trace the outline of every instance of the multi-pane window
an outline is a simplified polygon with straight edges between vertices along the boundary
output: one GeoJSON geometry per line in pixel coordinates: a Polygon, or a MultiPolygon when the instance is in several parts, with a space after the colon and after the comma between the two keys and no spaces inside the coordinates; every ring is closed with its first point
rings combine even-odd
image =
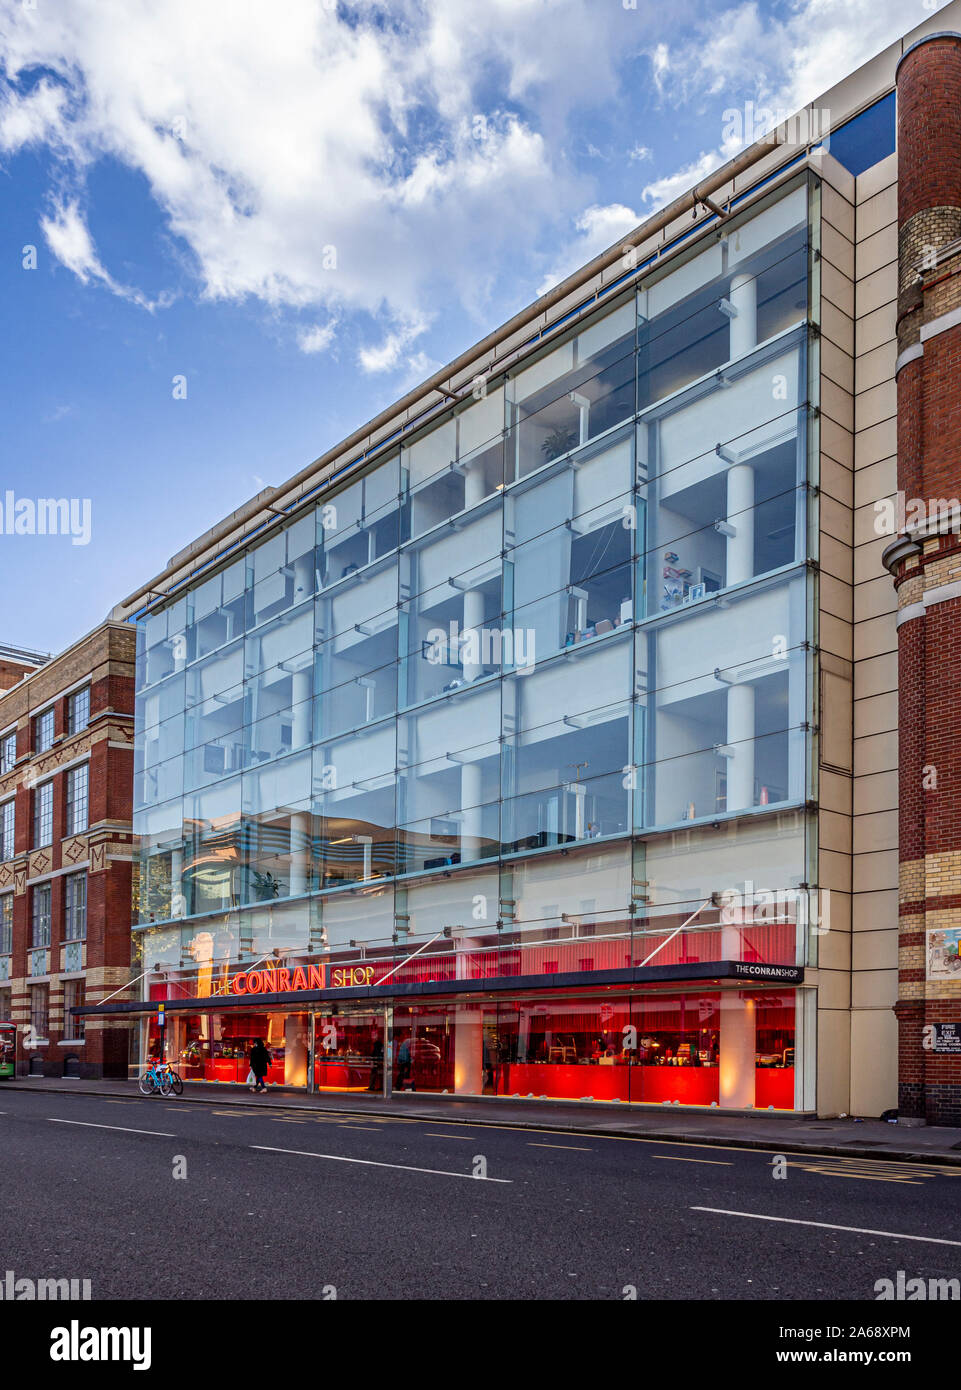
{"type": "Polygon", "coordinates": [[[30,986],[30,1024],[36,1038],[41,1039],[47,1039],[49,1028],[49,990],[46,984],[30,986]]]}
{"type": "Polygon", "coordinates": [[[37,848],[51,844],[53,828],[53,782],[47,782],[36,787],[34,794],[34,824],[33,847],[37,848]]]}
{"type": "Polygon", "coordinates": [[[12,770],[16,762],[16,733],[12,732],[0,738],[0,776],[12,770]]]}
{"type": "Polygon", "coordinates": [[[85,939],[86,929],[87,880],[85,872],[67,876],[64,881],[65,898],[64,921],[64,941],[74,941],[85,939]]]}
{"type": "Polygon", "coordinates": [[[47,883],[36,887],[32,891],[32,948],[49,947],[51,939],[51,885],[47,883]]]}
{"type": "Polygon", "coordinates": [[[67,733],[72,735],[86,729],[89,723],[90,711],[90,690],[89,686],[75,692],[69,696],[67,704],[67,733]]]}
{"type": "Polygon", "coordinates": [[[73,1040],[80,1040],[84,1038],[84,1029],[85,1025],[83,1016],[75,1016],[70,1012],[73,1008],[82,1007],[85,1001],[85,993],[84,980],[79,979],[65,981],[64,988],[64,1018],[63,1027],[64,1037],[73,1040]]]}
{"type": "Polygon", "coordinates": [[[15,826],[15,801],[11,799],[0,806],[0,863],[13,857],[15,850],[14,836],[15,826]]]}
{"type": "Polygon", "coordinates": [[[76,834],[88,829],[88,765],[85,763],[67,772],[66,788],[67,834],[76,834]]]}
{"type": "Polygon", "coordinates": [[[46,751],[52,746],[54,737],[54,709],[51,708],[36,716],[34,722],[34,752],[41,753],[46,751]]]}
{"type": "Polygon", "coordinates": [[[14,898],[11,892],[0,897],[0,955],[12,953],[13,916],[14,898]]]}
{"type": "Polygon", "coordinates": [[[9,989],[0,989],[0,1021],[10,1022],[12,1015],[12,991],[9,989]]]}

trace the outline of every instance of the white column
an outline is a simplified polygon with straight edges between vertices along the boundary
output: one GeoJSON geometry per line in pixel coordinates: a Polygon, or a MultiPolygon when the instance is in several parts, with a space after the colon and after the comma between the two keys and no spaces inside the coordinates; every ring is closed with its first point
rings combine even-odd
{"type": "Polygon", "coordinates": [[[727,523],[734,533],[727,536],[726,548],[727,586],[754,578],[754,511],[755,494],[754,471],[750,464],[732,464],[727,471],[727,523]]]}
{"type": "Polygon", "coordinates": [[[470,937],[455,931],[454,935],[455,947],[455,979],[466,979],[471,978],[471,954],[484,945],[483,938],[470,937]]]}
{"type": "MultiPolygon", "coordinates": [[[[462,811],[461,828],[462,858],[475,858],[480,846],[481,767],[475,763],[463,763],[461,770],[460,807],[462,811]]],[[[462,631],[476,633],[475,655],[482,656],[483,596],[481,590],[473,589],[464,591],[464,611],[462,631]]],[[[483,478],[478,468],[468,465],[465,469],[465,507],[472,507],[480,501],[484,494],[483,478]]],[[[480,662],[465,662],[462,666],[464,683],[475,680],[482,670],[480,662]]]]}
{"type": "Polygon", "coordinates": [[[293,672],[292,677],[292,749],[306,748],[310,743],[312,736],[312,707],[310,698],[311,676],[309,668],[293,672]]]}
{"type": "Polygon", "coordinates": [[[727,700],[727,739],[732,751],[727,760],[727,780],[726,811],[734,811],[751,808],[754,804],[755,756],[754,736],[755,728],[755,689],[749,682],[729,686],[727,700]]]}
{"type": "MultiPolygon", "coordinates": [[[[472,655],[480,658],[482,654],[482,636],[484,600],[483,593],[477,589],[467,589],[464,593],[462,636],[467,636],[472,633],[476,634],[471,645],[473,649],[472,655]]],[[[482,668],[479,660],[469,661],[465,659],[462,665],[464,683],[472,682],[480,673],[482,668]]]]}
{"type": "Polygon", "coordinates": [[[484,481],[482,472],[475,461],[463,465],[463,473],[465,481],[465,508],[473,507],[483,499],[484,493],[484,481]]]}
{"type": "Polygon", "coordinates": [[[170,916],[173,921],[186,916],[186,905],[183,893],[183,850],[180,846],[171,851],[171,895],[170,916]]]}
{"type": "Polygon", "coordinates": [[[372,837],[367,835],[354,835],[352,838],[353,842],[363,847],[363,856],[362,877],[363,881],[369,880],[372,875],[372,837]]]}
{"type": "Polygon", "coordinates": [[[730,920],[725,921],[725,914],[722,910],[721,923],[721,960],[740,960],[742,951],[743,909],[730,908],[726,910],[730,920]]]}
{"type": "Polygon", "coordinates": [[[310,856],[310,813],[305,810],[291,813],[290,826],[289,878],[290,885],[289,890],[291,896],[304,895],[307,891],[310,856]]]}
{"type": "Polygon", "coordinates": [[[722,991],[720,1003],[719,1058],[719,1106],[730,1108],[751,1108],[755,1102],[756,1035],[754,1000],[735,991],[722,991]]]}
{"type": "Polygon", "coordinates": [[[461,786],[460,797],[461,817],[460,832],[462,860],[466,862],[478,857],[481,849],[481,811],[480,807],[482,776],[480,764],[476,762],[464,762],[461,767],[461,786]]]}
{"type": "Polygon", "coordinates": [[[454,1059],[454,1094],[483,1094],[483,1014],[478,1006],[458,1006],[455,1012],[454,1059]]]}
{"type": "Polygon", "coordinates": [[[586,838],[586,798],[587,788],[585,783],[576,781],[567,784],[567,790],[573,800],[574,814],[573,834],[576,841],[586,838]]]}
{"type": "MultiPolygon", "coordinates": [[[[733,755],[728,759],[726,809],[730,811],[748,808],[754,805],[754,754],[755,706],[753,685],[732,685],[728,690],[727,743],[733,746],[733,755]]],[[[750,579],[754,573],[754,472],[749,464],[734,464],[727,471],[727,520],[734,533],[727,536],[726,583],[730,585],[750,579]]]]}
{"type": "Polygon", "coordinates": [[[738,274],[732,277],[729,295],[729,299],[736,312],[730,319],[730,360],[739,357],[753,349],[757,343],[757,282],[755,276],[743,274],[738,274]]]}

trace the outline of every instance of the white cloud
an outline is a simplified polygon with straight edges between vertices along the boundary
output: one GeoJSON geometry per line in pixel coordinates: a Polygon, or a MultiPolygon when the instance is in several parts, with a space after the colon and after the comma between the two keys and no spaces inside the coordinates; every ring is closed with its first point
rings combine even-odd
{"type": "MultiPolygon", "coordinates": [[[[200,294],[211,300],[258,299],[271,308],[365,313],[398,333],[361,356],[369,371],[403,367],[405,326],[453,286],[470,311],[487,313],[495,286],[523,271],[515,248],[543,244],[551,227],[556,237],[583,198],[583,184],[563,155],[572,112],[596,103],[598,90],[616,98],[625,19],[621,7],[587,0],[487,0],[480,6],[457,0],[393,0],[388,10],[370,0],[354,0],[348,20],[325,0],[285,0],[281,11],[255,0],[99,0],[95,3],[9,7],[0,35],[0,148],[9,151],[44,144],[54,150],[57,209],[45,226],[50,247],[80,279],[137,300],[102,264],[86,229],[86,175],[105,155],[138,172],[195,269],[200,294]]],[[[305,352],[324,349],[324,331],[304,330],[297,339],[305,352]]]]}
{"type": "MultiPolygon", "coordinates": [[[[427,307],[452,299],[484,322],[527,293],[533,265],[551,264],[550,284],[736,152],[724,138],[721,107],[754,102],[792,108],[814,97],[896,36],[905,25],[902,0],[799,0],[770,12],[749,0],[710,10],[694,30],[650,0],[629,11],[616,0],[419,0],[284,1],[282,9],[253,0],[105,0],[28,8],[6,2],[0,27],[0,154],[31,148],[52,151],[50,205],[42,227],[52,252],[81,280],[151,309],[159,303],[127,285],[103,263],[87,226],[98,222],[87,175],[106,157],[138,173],[195,276],[198,293],[211,301],[254,299],[315,326],[291,329],[302,351],[322,352],[355,328],[350,316],[366,315],[383,337],[359,349],[366,372],[407,372],[419,358],[410,348],[427,307]],[[569,150],[615,143],[585,139],[578,116],[627,108],[621,64],[645,52],[662,105],[676,110],[684,103],[718,125],[693,162],[688,151],[674,173],[664,170],[660,133],[648,136],[660,157],[639,194],[628,180],[611,187],[614,160],[594,159],[590,175],[579,173],[569,150]],[[617,199],[637,200],[640,214],[617,199]]],[[[626,171],[651,160],[651,147],[637,142],[621,162],[626,171]]]]}
{"type": "Polygon", "coordinates": [[[671,174],[652,181],[643,188],[642,194],[645,204],[645,216],[652,214],[668,204],[675,198],[680,196],[722,164],[728,156],[720,149],[701,154],[697,160],[685,165],[671,174]]]}
{"type": "Polygon", "coordinates": [[[650,55],[654,82],[659,91],[663,91],[666,78],[672,67],[668,46],[664,43],[659,43],[650,55]]]}
{"type": "Polygon", "coordinates": [[[399,325],[387,334],[378,346],[361,348],[358,354],[359,364],[366,373],[374,374],[395,369],[404,361],[411,363],[418,359],[406,355],[406,350],[415,339],[425,332],[428,326],[428,321],[420,316],[399,325]]]}
{"type": "Polygon", "coordinates": [[[75,201],[56,203],[50,215],[41,218],[40,227],[53,255],[84,284],[96,281],[115,294],[151,311],[170,302],[169,295],[152,301],[135,289],[119,284],[101,264],[85,221],[75,201]]]}
{"type": "Polygon", "coordinates": [[[575,221],[576,233],[555,263],[553,268],[538,288],[538,295],[543,294],[584,263],[607,249],[638,226],[644,217],[621,203],[602,206],[596,205],[589,208],[575,221]]]}
{"type": "Polygon", "coordinates": [[[297,337],[298,348],[306,354],[315,354],[324,352],[330,347],[334,340],[337,326],[337,320],[331,319],[326,324],[313,326],[299,330],[297,337]]]}
{"type": "Polygon", "coordinates": [[[727,112],[718,112],[718,145],[671,173],[655,179],[644,188],[645,215],[655,212],[729,159],[762,132],[750,129],[745,108],[747,101],[772,112],[771,126],[820,96],[906,31],[903,0],[797,0],[789,10],[762,12],[754,0],[714,11],[682,49],[676,48],[670,57],[660,44],[652,56],[656,86],[667,103],[702,105],[706,97],[727,102],[727,112]],[[744,138],[732,135],[731,112],[744,112],[739,126],[744,138]]]}

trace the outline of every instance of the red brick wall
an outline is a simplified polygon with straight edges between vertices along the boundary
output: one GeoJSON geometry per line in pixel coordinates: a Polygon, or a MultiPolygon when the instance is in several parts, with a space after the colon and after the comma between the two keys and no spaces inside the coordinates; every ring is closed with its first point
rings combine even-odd
{"type": "MultiPolygon", "coordinates": [[[[899,1113],[931,1123],[961,1125],[961,1059],[924,1048],[926,1023],[961,1020],[961,997],[941,982],[926,980],[926,929],[952,920],[945,915],[961,906],[961,875],[946,856],[961,849],[961,600],[934,592],[961,575],[961,548],[955,534],[932,537],[914,538],[913,553],[891,561],[901,609],[910,608],[899,627],[899,858],[901,863],[899,1000],[895,1010],[899,1025],[899,1113]],[[925,786],[925,772],[935,769],[936,785],[925,786]],[[930,590],[932,601],[919,612],[918,605],[930,590]]],[[[961,235],[961,37],[943,37],[922,43],[902,60],[898,72],[898,173],[899,247],[898,351],[920,353],[898,370],[898,486],[908,500],[961,499],[961,326],[921,339],[921,329],[961,301],[961,259],[946,251],[961,235]]]]}
{"type": "MultiPolygon", "coordinates": [[[[63,1001],[60,958],[64,932],[65,874],[74,864],[63,856],[73,840],[65,837],[67,767],[85,755],[88,761],[88,826],[85,856],[78,860],[78,869],[87,864],[86,1002],[93,1002],[118,986],[102,984],[102,969],[127,972],[130,963],[131,875],[130,853],[132,834],[134,668],[135,642],[133,629],[108,624],[51,662],[29,680],[0,697],[0,727],[18,721],[18,758],[23,760],[32,748],[32,719],[37,711],[54,704],[56,745],[49,753],[24,760],[0,782],[0,793],[5,794],[16,784],[16,863],[25,874],[33,863],[33,780],[52,781],[54,826],[47,867],[27,877],[26,892],[15,892],[12,967],[14,1012],[23,1022],[29,997],[28,955],[32,940],[32,881],[49,882],[51,889],[51,922],[50,1005],[63,1001]],[[91,685],[90,722],[86,731],[66,736],[68,695],[87,679],[91,685]],[[110,856],[94,864],[92,847],[109,847],[110,856]]],[[[126,1074],[128,1035],[126,1029],[89,1029],[83,1046],[60,1048],[60,1038],[72,1036],[72,1026],[65,1017],[63,1025],[51,1024],[48,1048],[37,1051],[48,1074],[61,1075],[65,1052],[77,1052],[85,1075],[126,1074]]]]}
{"type": "Polygon", "coordinates": [[[961,187],[961,144],[957,139],[959,120],[961,116],[961,64],[957,60],[961,38],[947,37],[925,42],[908,54],[899,66],[897,90],[898,112],[898,139],[899,221],[903,224],[917,212],[936,206],[958,206],[958,191],[961,187]]]}

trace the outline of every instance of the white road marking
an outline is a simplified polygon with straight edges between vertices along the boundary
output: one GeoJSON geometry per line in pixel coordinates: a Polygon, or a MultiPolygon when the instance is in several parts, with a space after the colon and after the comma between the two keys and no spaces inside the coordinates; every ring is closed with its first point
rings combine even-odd
{"type": "Polygon", "coordinates": [[[759,1220],[798,1225],[905,1240],[954,1246],[961,1246],[961,1241],[935,1237],[889,1232],[867,1228],[861,1228],[760,1214],[694,1206],[691,1210],[759,1220]]]}
{"type": "Polygon", "coordinates": [[[305,1156],[347,1163],[395,1169],[441,1176],[464,1178],[473,1181],[486,1181],[504,1184],[511,1184],[513,1180],[475,1176],[474,1174],[431,1169],[342,1156],[303,1151],[295,1151],[266,1146],[252,1145],[251,1149],[300,1156],[305,1156]]]}
{"type": "Polygon", "coordinates": [[[714,1166],[734,1166],[729,1162],[725,1161],[701,1159],[670,1155],[653,1155],[652,1158],[668,1161],[677,1161],[707,1164],[714,1166]]]}
{"type": "Polygon", "coordinates": [[[149,1131],[124,1127],[48,1117],[49,1122],[91,1127],[141,1134],[153,1135],[157,1137],[176,1137],[173,1133],[149,1131]]]}
{"type": "Polygon", "coordinates": [[[533,1147],[545,1147],[555,1149],[561,1149],[571,1151],[578,1151],[589,1152],[593,1149],[581,1146],[576,1146],[547,1143],[541,1143],[532,1141],[527,1145],[533,1147]]]}

